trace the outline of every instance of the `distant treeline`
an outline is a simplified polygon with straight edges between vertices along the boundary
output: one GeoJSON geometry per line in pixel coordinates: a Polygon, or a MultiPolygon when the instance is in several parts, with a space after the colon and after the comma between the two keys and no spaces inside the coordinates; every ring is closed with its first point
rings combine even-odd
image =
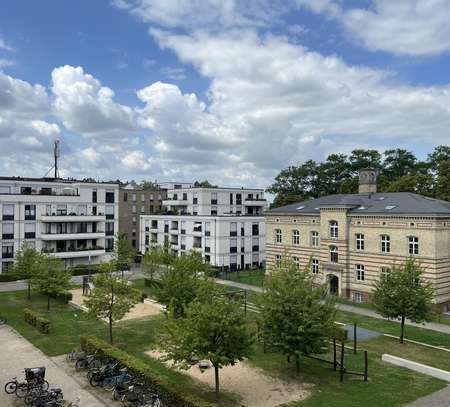
{"type": "Polygon", "coordinates": [[[378,169],[379,173],[377,187],[379,192],[411,192],[448,201],[450,200],[450,146],[441,145],[436,147],[428,156],[425,161],[420,161],[412,152],[402,149],[385,150],[383,154],[376,150],[354,149],[350,155],[340,154],[330,154],[325,161],[320,163],[309,160],[297,166],[291,166],[283,170],[276,176],[275,182],[266,190],[276,196],[272,206],[276,207],[326,195],[341,193],[358,193],[358,174],[361,169],[370,168],[378,169]]]}

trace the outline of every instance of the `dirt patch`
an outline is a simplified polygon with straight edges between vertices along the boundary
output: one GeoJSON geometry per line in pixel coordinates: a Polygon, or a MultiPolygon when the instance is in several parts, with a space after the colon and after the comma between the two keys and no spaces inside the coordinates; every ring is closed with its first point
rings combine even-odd
{"type": "MultiPolygon", "coordinates": [[[[223,367],[220,371],[220,384],[221,390],[238,395],[241,400],[241,407],[274,407],[284,403],[303,400],[310,394],[309,390],[313,385],[292,380],[284,380],[266,375],[262,370],[253,367],[244,361],[232,366],[223,367]]],[[[179,370],[208,385],[213,390],[215,385],[213,368],[206,369],[202,372],[198,366],[194,366],[187,370],[179,370]]],[[[150,356],[157,359],[163,355],[157,350],[151,350],[144,353],[150,356]]],[[[169,361],[167,365],[172,365],[169,361]]]]}
{"type": "MultiPolygon", "coordinates": [[[[118,322],[122,321],[150,316],[158,315],[162,312],[162,308],[160,305],[146,300],[144,303],[138,303],[118,322]]],[[[82,295],[83,289],[75,289],[71,290],[72,296],[72,303],[78,306],[83,309],[84,305],[84,300],[88,298],[82,295]]]]}

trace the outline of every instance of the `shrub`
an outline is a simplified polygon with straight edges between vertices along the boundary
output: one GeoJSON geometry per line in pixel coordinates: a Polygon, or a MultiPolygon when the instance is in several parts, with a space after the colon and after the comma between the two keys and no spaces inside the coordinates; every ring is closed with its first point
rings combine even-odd
{"type": "Polygon", "coordinates": [[[333,336],[338,342],[346,342],[348,338],[348,331],[343,328],[342,326],[336,325],[333,336]]]}
{"type": "Polygon", "coordinates": [[[33,311],[27,308],[24,308],[23,313],[24,311],[24,320],[29,324],[35,327],[42,333],[47,334],[49,333],[50,325],[50,321],[47,319],[39,315],[33,311]]]}
{"type": "Polygon", "coordinates": [[[161,374],[155,371],[143,361],[109,344],[104,341],[94,337],[83,336],[80,339],[82,350],[88,353],[97,352],[100,358],[107,358],[115,360],[125,367],[126,367],[130,374],[145,382],[157,392],[163,400],[165,404],[174,407],[212,407],[212,405],[194,395],[185,393],[182,389],[178,389],[174,387],[173,383],[169,383],[161,374]]]}
{"type": "Polygon", "coordinates": [[[0,274],[0,282],[8,282],[17,281],[18,279],[18,277],[12,274],[6,273],[2,274],[0,274]]]}
{"type": "Polygon", "coordinates": [[[65,292],[60,294],[54,295],[52,295],[52,299],[53,298],[60,300],[66,304],[67,304],[72,300],[73,296],[73,295],[71,292],[67,291],[65,292]]]}

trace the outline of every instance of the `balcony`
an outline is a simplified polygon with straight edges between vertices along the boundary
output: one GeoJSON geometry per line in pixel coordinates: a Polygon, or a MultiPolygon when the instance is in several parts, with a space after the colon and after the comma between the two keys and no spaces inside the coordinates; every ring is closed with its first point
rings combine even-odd
{"type": "Polygon", "coordinates": [[[244,200],[244,205],[247,206],[254,206],[265,207],[267,203],[267,200],[265,199],[248,198],[244,200]]]}
{"type": "Polygon", "coordinates": [[[2,239],[5,240],[12,240],[14,239],[14,235],[13,233],[9,234],[11,233],[6,233],[2,234],[2,239]]]}
{"type": "Polygon", "coordinates": [[[188,203],[187,199],[178,198],[176,199],[171,198],[167,198],[162,201],[162,205],[165,206],[171,206],[169,207],[176,206],[187,206],[188,204],[188,203]]]}
{"type": "Polygon", "coordinates": [[[68,222],[96,222],[105,221],[105,215],[78,215],[74,213],[70,213],[66,215],[58,215],[50,214],[42,215],[41,220],[43,222],[57,222],[61,223],[68,222]]]}
{"type": "Polygon", "coordinates": [[[105,232],[98,231],[97,232],[75,233],[41,233],[41,239],[46,241],[67,240],[75,240],[96,239],[101,238],[105,236],[105,232]]]}
{"type": "Polygon", "coordinates": [[[201,235],[202,231],[202,225],[200,224],[194,224],[193,231],[194,234],[198,234],[200,233],[201,235]]]}
{"type": "Polygon", "coordinates": [[[56,257],[61,259],[68,258],[98,256],[105,254],[105,248],[99,246],[95,246],[90,248],[67,248],[63,250],[57,249],[59,250],[51,249],[42,249],[42,252],[52,254],[56,257]]]}

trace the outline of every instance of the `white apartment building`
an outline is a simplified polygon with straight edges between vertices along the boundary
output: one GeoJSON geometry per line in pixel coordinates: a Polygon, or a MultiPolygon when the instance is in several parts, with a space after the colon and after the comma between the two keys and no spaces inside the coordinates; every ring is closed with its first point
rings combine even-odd
{"type": "Polygon", "coordinates": [[[244,269],[253,266],[263,267],[265,260],[265,219],[261,216],[220,216],[158,215],[145,215],[140,218],[140,231],[141,253],[145,253],[152,246],[162,246],[168,241],[173,253],[180,256],[192,250],[199,252],[205,260],[214,266],[230,270],[244,269]]]}
{"type": "Polygon", "coordinates": [[[6,272],[13,262],[17,252],[24,243],[64,260],[66,268],[81,264],[95,264],[109,260],[109,252],[113,251],[115,233],[118,229],[118,212],[119,184],[45,178],[0,177],[0,226],[1,272],[6,272]]]}
{"type": "Polygon", "coordinates": [[[192,250],[199,252],[205,260],[214,266],[232,270],[243,269],[252,266],[263,266],[265,262],[265,220],[262,213],[267,205],[263,189],[223,188],[175,188],[167,191],[167,199],[163,200],[163,205],[168,210],[167,214],[140,216],[140,250],[143,254],[151,247],[169,242],[173,253],[177,255],[182,255],[192,250]]]}
{"type": "Polygon", "coordinates": [[[225,188],[180,188],[167,191],[167,199],[162,202],[168,211],[172,211],[181,214],[188,214],[204,216],[243,215],[261,215],[263,211],[267,206],[267,202],[264,197],[264,189],[225,188]]]}

